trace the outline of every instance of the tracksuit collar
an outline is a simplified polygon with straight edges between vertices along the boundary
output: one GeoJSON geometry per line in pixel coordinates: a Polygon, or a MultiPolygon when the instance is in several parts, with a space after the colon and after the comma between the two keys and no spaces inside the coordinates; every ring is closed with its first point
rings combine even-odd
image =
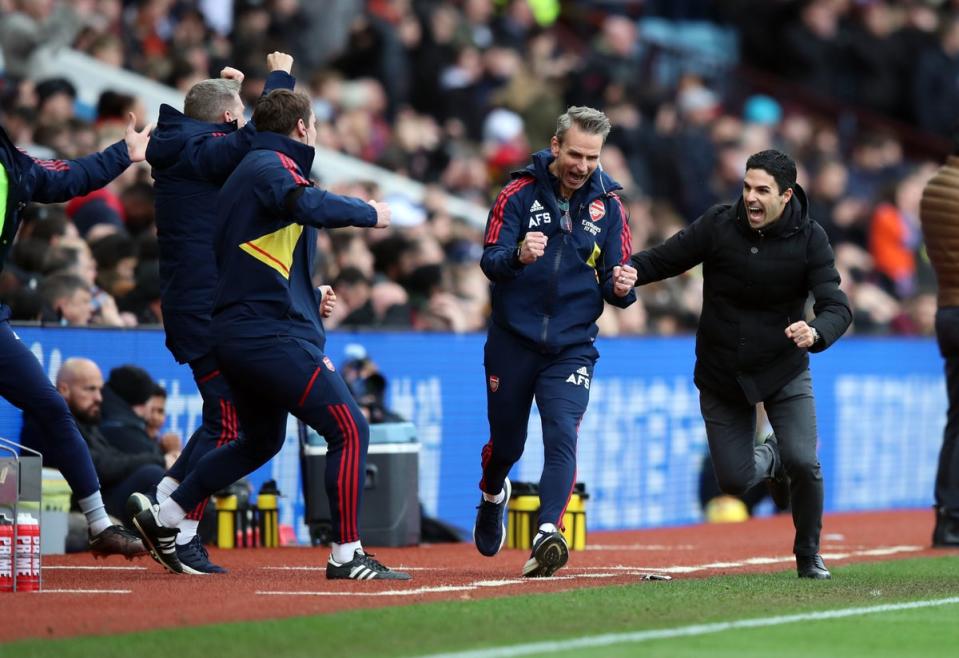
{"type": "Polygon", "coordinates": [[[253,140],[253,149],[270,150],[279,152],[291,157],[299,167],[304,176],[308,176],[315,156],[315,149],[312,147],[275,132],[258,132],[253,140]]]}

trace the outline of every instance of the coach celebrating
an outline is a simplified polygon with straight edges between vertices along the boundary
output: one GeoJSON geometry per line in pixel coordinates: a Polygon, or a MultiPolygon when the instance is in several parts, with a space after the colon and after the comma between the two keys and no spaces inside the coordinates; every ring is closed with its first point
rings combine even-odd
{"type": "Polygon", "coordinates": [[[819,552],[823,505],[823,483],[817,455],[817,431],[808,352],[821,352],[835,342],[851,324],[851,311],[834,264],[834,256],[824,229],[808,217],[806,194],[796,182],[796,165],[790,157],[772,149],[752,155],[747,161],[741,199],[734,205],[717,205],[665,243],[632,256],[638,286],[677,275],[702,262],[705,298],[697,335],[695,376],[713,464],[723,492],[739,495],[764,478],[771,481],[775,498],[786,499],[786,478],[796,532],[794,546],[799,578],[830,579],[819,552]],[[759,446],[754,445],[757,403],[763,402],[775,435],[759,446]],[[806,323],[806,305],[810,292],[814,299],[812,320],[806,323]]]}

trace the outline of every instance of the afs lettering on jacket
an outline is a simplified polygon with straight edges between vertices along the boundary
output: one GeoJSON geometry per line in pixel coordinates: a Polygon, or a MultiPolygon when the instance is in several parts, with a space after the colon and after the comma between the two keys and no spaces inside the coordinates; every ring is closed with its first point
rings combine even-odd
{"type": "Polygon", "coordinates": [[[549,148],[533,154],[533,162],[524,169],[513,173],[512,180],[499,194],[488,218],[481,267],[491,282],[492,318],[499,326],[524,339],[541,351],[555,353],[570,345],[593,342],[598,332],[595,322],[603,310],[603,300],[623,309],[637,300],[634,290],[622,298],[613,293],[612,269],[628,261],[632,249],[627,217],[623,203],[615,193],[621,186],[599,168],[570,199],[568,231],[563,229],[563,215],[557,199],[557,180],[547,169],[553,158],[549,148]],[[548,239],[545,255],[525,267],[516,256],[517,247],[531,230],[544,233],[548,239]]]}

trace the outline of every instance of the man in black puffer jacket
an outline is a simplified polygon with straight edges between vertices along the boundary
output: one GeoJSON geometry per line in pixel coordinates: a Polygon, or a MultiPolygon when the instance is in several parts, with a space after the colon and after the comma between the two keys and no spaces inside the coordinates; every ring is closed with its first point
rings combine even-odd
{"type": "Polygon", "coordinates": [[[737,496],[764,478],[770,480],[777,504],[791,498],[796,534],[794,548],[800,578],[830,578],[819,554],[823,504],[822,476],[816,452],[817,432],[808,353],[826,350],[851,324],[851,311],[834,264],[834,256],[824,229],[808,217],[806,193],[796,183],[796,167],[791,157],[769,149],[751,156],[747,162],[742,197],[735,205],[716,205],[689,226],[661,245],[631,256],[639,285],[672,277],[703,263],[704,303],[697,334],[695,375],[711,453],[721,490],[737,496]],[[756,405],[763,402],[775,435],[755,447],[756,405]],[[814,299],[812,318],[807,324],[806,304],[810,293],[814,299]]]}

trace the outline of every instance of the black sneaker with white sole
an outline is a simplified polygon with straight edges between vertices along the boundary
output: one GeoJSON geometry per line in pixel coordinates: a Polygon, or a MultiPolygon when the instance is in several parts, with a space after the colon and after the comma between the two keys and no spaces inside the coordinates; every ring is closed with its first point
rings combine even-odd
{"type": "Polygon", "coordinates": [[[410,580],[411,576],[407,573],[391,570],[374,559],[372,554],[366,553],[357,548],[351,561],[340,564],[335,561],[331,555],[327,563],[326,572],[327,579],[379,580],[410,580]]]}
{"type": "Polygon", "coordinates": [[[568,547],[565,539],[560,532],[553,532],[549,533],[539,532],[534,539],[533,546],[530,558],[524,565],[522,575],[526,577],[550,577],[567,563],[569,555],[568,547]]]}
{"type": "Polygon", "coordinates": [[[154,505],[136,514],[133,518],[133,523],[143,540],[144,545],[149,551],[154,560],[173,573],[183,573],[184,569],[177,556],[175,538],[179,531],[175,528],[168,528],[160,525],[157,517],[159,510],[158,506],[154,505]]]}
{"type": "Polygon", "coordinates": [[[135,492],[128,497],[125,506],[126,512],[131,520],[140,512],[158,504],[156,497],[152,494],[148,494],[135,492]]]}
{"type": "Polygon", "coordinates": [[[502,491],[504,495],[502,502],[496,503],[488,501],[482,496],[479,504],[473,530],[474,543],[481,554],[488,557],[495,556],[501,549],[505,541],[506,510],[511,494],[511,483],[506,477],[502,491]]]}

